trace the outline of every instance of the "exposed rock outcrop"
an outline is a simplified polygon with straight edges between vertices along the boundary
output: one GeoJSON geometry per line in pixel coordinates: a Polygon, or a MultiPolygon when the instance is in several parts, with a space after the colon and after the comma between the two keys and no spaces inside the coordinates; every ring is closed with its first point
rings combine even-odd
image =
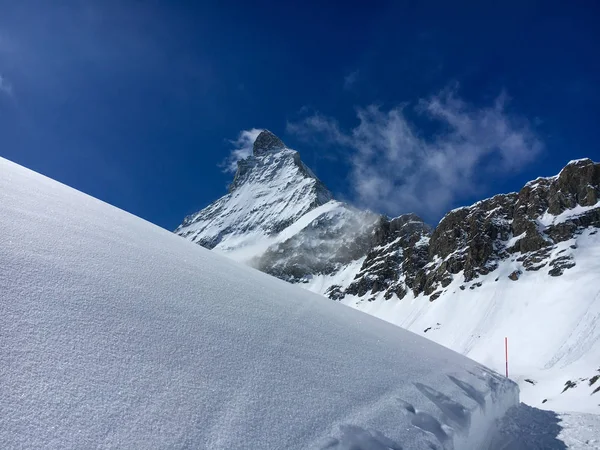
{"type": "Polygon", "coordinates": [[[258,157],[263,155],[269,152],[282,149],[286,147],[284,143],[278,137],[268,130],[263,130],[257,137],[253,145],[253,155],[258,157]]]}

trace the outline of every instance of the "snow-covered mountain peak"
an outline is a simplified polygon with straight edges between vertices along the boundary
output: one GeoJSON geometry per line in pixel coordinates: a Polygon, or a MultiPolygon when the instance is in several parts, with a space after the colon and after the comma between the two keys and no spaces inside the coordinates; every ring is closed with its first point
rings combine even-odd
{"type": "Polygon", "coordinates": [[[260,156],[272,151],[280,150],[286,147],[282,140],[270,131],[265,129],[258,135],[253,145],[253,156],[260,156]]]}
{"type": "Polygon", "coordinates": [[[253,154],[238,162],[238,168],[233,181],[229,188],[229,193],[202,210],[187,217],[175,232],[207,248],[226,252],[237,259],[247,261],[265,250],[276,240],[276,236],[308,212],[332,200],[332,195],[316,176],[301,160],[297,151],[285,147],[282,141],[267,130],[260,133],[254,144],[253,154]]]}

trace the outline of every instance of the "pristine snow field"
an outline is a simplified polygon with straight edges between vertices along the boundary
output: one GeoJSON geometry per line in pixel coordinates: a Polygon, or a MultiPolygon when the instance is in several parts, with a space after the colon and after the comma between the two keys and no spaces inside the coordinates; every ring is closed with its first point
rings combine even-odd
{"type": "Polygon", "coordinates": [[[131,215],[0,158],[0,441],[5,449],[61,448],[354,449],[486,449],[494,439],[495,421],[519,401],[516,385],[469,359],[393,325],[285,283],[227,259],[131,215]]]}

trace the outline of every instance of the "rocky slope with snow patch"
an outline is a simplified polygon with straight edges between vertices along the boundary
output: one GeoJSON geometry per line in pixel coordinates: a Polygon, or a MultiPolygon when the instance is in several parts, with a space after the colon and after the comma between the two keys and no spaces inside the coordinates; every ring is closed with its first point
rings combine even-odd
{"type": "Polygon", "coordinates": [[[452,279],[434,301],[423,293],[416,295],[410,291],[401,301],[386,300],[383,293],[362,297],[346,295],[341,302],[415,332],[466,355],[500,372],[505,371],[504,338],[509,337],[509,371],[511,378],[519,383],[523,401],[533,406],[561,411],[577,411],[600,414],[600,392],[596,391],[599,381],[595,376],[600,366],[600,293],[600,235],[595,228],[586,228],[572,238],[553,245],[545,258],[551,262],[567,256],[575,264],[558,276],[548,275],[555,265],[536,270],[527,270],[523,265],[528,253],[517,252],[498,262],[494,270],[467,281],[463,271],[452,275],[452,279]]]}
{"type": "Polygon", "coordinates": [[[512,279],[517,279],[523,271],[535,271],[543,269],[550,276],[559,276],[575,264],[568,253],[551,258],[551,254],[557,244],[574,238],[589,227],[600,228],[600,165],[588,160],[571,161],[556,177],[540,178],[524,186],[519,193],[500,195],[479,202],[471,206],[453,210],[442,219],[429,240],[429,258],[413,290],[416,295],[422,292],[434,299],[442,293],[447,285],[460,273],[465,283],[494,271],[502,261],[508,261],[518,252],[518,261],[522,263],[512,274],[512,279]]]}
{"type": "MultiPolygon", "coordinates": [[[[577,160],[569,163],[557,176],[536,179],[517,193],[501,195],[452,211],[444,217],[428,239],[419,238],[413,249],[422,255],[411,280],[405,271],[402,276],[411,282],[400,301],[377,288],[365,293],[339,288],[336,299],[425,336],[501,371],[504,367],[503,341],[506,336],[511,343],[511,375],[519,382],[524,400],[532,405],[566,411],[600,412],[599,366],[600,354],[600,263],[600,205],[598,201],[600,190],[600,165],[589,160],[577,160]]],[[[370,276],[361,268],[345,275],[349,289],[357,278],[370,276]]],[[[392,253],[380,257],[388,269],[398,268],[397,256],[392,253]]]]}
{"type": "Polygon", "coordinates": [[[348,294],[362,297],[368,294],[373,295],[383,291],[385,299],[395,298],[402,299],[408,291],[418,284],[416,278],[428,260],[428,245],[431,228],[427,225],[417,216],[413,214],[406,214],[390,220],[382,217],[375,234],[376,238],[375,245],[369,250],[359,271],[349,285],[344,289],[339,285],[338,292],[338,300],[348,294]]]}
{"type": "MultiPolygon", "coordinates": [[[[574,266],[575,262],[567,251],[551,257],[558,244],[575,238],[588,228],[597,229],[600,225],[600,165],[586,159],[570,162],[556,177],[540,178],[524,186],[519,193],[502,194],[449,212],[432,232],[416,217],[411,221],[407,215],[393,220],[389,224],[407,222],[417,224],[400,237],[395,233],[388,233],[369,251],[364,262],[351,281],[336,287],[335,298],[340,299],[347,294],[371,299],[384,290],[386,299],[395,298],[402,299],[410,291],[415,296],[423,294],[433,301],[445,292],[447,287],[459,274],[463,284],[495,271],[501,263],[512,259],[515,254],[521,264],[511,274],[511,279],[516,280],[525,271],[541,271],[551,277],[557,277],[574,266]],[[402,249],[397,246],[404,241],[402,249]]],[[[476,289],[477,282],[470,285],[476,289]]]]}

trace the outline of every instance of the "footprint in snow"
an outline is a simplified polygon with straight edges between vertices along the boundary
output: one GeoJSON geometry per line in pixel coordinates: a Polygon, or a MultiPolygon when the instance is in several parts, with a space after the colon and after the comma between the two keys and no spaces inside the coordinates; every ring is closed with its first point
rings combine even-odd
{"type": "MultiPolygon", "coordinates": [[[[403,400],[398,399],[399,402],[403,407],[407,414],[411,416],[411,424],[416,427],[424,431],[433,435],[439,442],[444,450],[453,450],[453,443],[451,437],[445,430],[443,425],[434,417],[428,413],[416,410],[412,404],[403,400]]],[[[431,443],[432,450],[437,448],[431,443]]]]}

